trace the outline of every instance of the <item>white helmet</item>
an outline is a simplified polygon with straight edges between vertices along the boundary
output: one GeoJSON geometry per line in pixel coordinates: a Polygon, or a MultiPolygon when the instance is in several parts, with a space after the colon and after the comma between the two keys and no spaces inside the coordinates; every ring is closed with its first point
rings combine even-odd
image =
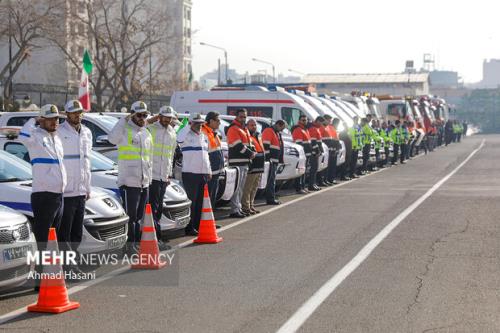
{"type": "Polygon", "coordinates": [[[176,113],[172,107],[170,106],[162,106],[159,111],[159,114],[166,117],[176,117],[176,113]]]}
{"type": "Polygon", "coordinates": [[[141,113],[148,112],[146,103],[145,103],[142,101],[137,101],[133,103],[131,107],[131,113],[141,113]]]}

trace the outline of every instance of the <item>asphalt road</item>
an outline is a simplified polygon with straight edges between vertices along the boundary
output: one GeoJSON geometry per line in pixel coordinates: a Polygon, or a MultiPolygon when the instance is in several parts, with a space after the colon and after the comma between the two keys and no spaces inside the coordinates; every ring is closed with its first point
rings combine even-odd
{"type": "MultiPolygon", "coordinates": [[[[500,284],[499,245],[500,181],[498,166],[500,159],[500,136],[476,136],[411,161],[309,196],[285,196],[282,201],[290,203],[272,210],[257,218],[236,221],[228,219],[219,222],[228,227],[220,233],[224,241],[216,245],[188,245],[189,238],[179,238],[170,242],[182,246],[175,254],[174,265],[158,272],[128,271],[80,291],[73,289],[70,298],[81,303],[80,309],[55,316],[23,313],[1,326],[0,330],[21,332],[276,332],[328,281],[349,263],[384,228],[441,180],[453,171],[485,140],[484,146],[415,209],[347,276],[301,323],[299,332],[500,332],[500,284]]],[[[0,317],[37,300],[36,294],[20,291],[16,294],[0,296],[0,317]]]]}

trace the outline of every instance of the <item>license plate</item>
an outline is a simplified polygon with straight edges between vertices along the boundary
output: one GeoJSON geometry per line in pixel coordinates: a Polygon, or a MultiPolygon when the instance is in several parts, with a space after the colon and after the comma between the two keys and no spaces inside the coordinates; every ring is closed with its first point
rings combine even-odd
{"type": "Polygon", "coordinates": [[[177,218],[176,222],[178,226],[178,227],[182,227],[186,226],[189,222],[190,221],[190,217],[186,217],[178,219],[177,218]]]}
{"type": "Polygon", "coordinates": [[[121,236],[116,238],[110,239],[107,241],[108,245],[108,249],[113,249],[120,248],[125,244],[127,237],[127,235],[123,235],[121,236]]]}
{"type": "Polygon", "coordinates": [[[24,246],[18,247],[5,249],[3,252],[4,261],[10,261],[15,260],[21,258],[27,257],[27,253],[32,250],[32,246],[30,245],[26,245],[24,246]]]}

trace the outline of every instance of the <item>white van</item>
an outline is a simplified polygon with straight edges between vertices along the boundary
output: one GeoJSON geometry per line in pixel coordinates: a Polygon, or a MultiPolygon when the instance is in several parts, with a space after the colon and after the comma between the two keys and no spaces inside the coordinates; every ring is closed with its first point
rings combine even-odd
{"type": "Polygon", "coordinates": [[[249,116],[270,118],[274,121],[281,119],[287,122],[289,128],[296,124],[301,114],[305,114],[311,121],[320,115],[319,113],[297,96],[287,92],[280,87],[276,87],[276,91],[271,91],[260,86],[258,90],[251,86],[243,87],[239,90],[232,89],[211,91],[184,91],[174,92],[170,105],[179,113],[197,113],[206,114],[211,111],[216,111],[222,114],[233,115],[237,109],[245,108],[248,112],[249,116]]]}

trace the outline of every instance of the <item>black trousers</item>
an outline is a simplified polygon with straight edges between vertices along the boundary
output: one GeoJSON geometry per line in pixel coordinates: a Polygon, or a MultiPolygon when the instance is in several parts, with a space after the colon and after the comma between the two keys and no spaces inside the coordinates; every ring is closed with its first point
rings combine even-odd
{"type": "Polygon", "coordinates": [[[385,160],[384,160],[383,164],[386,165],[389,163],[390,153],[390,148],[388,144],[387,143],[384,147],[385,156],[385,160]]]}
{"type": "Polygon", "coordinates": [[[208,182],[208,187],[210,198],[212,208],[214,208],[216,203],[218,190],[219,188],[219,179],[220,175],[218,174],[213,174],[211,179],[208,182]]]}
{"type": "Polygon", "coordinates": [[[157,239],[161,239],[161,228],[159,223],[161,219],[163,212],[163,207],[164,197],[168,183],[164,181],[158,180],[153,180],[149,188],[149,202],[151,206],[153,219],[154,220],[157,239]]]}
{"type": "Polygon", "coordinates": [[[326,180],[329,182],[333,182],[335,179],[337,175],[337,151],[332,149],[329,153],[328,167],[327,170],[328,170],[326,180]]]}
{"type": "Polygon", "coordinates": [[[188,197],[191,201],[191,220],[185,229],[198,230],[199,226],[201,217],[201,212],[203,203],[204,187],[207,183],[208,179],[207,175],[202,174],[186,173],[182,173],[182,179],[184,187],[188,197]]]}
{"type": "MultiPolygon", "coordinates": [[[[304,172],[305,173],[301,176],[295,179],[295,189],[298,191],[304,189],[305,189],[306,181],[306,173],[304,172]]],[[[310,160],[310,157],[306,157],[306,166],[307,166],[310,160]]]]}
{"type": "Polygon", "coordinates": [[[402,164],[406,158],[407,144],[401,144],[400,148],[401,150],[400,157],[400,161],[402,164]]]}
{"type": "Polygon", "coordinates": [[[350,158],[350,164],[349,162],[350,167],[350,171],[349,169],[351,179],[353,177],[356,171],[357,162],[359,153],[359,150],[352,150],[350,158]]]}
{"type": "Polygon", "coordinates": [[[266,200],[267,202],[271,202],[276,201],[276,180],[278,168],[278,163],[270,162],[269,172],[266,186],[265,193],[266,200]]]}
{"type": "Polygon", "coordinates": [[[131,243],[140,241],[141,228],[141,220],[143,219],[145,211],[145,206],[148,200],[149,188],[147,187],[144,188],[136,187],[121,186],[119,189],[124,206],[126,212],[129,217],[128,230],[128,242],[131,243]]]}
{"type": "Polygon", "coordinates": [[[363,163],[362,170],[364,171],[368,171],[368,163],[370,155],[371,145],[369,144],[365,144],[363,147],[362,153],[363,157],[363,163]]]}
{"type": "Polygon", "coordinates": [[[63,211],[62,220],[58,232],[58,239],[64,249],[76,251],[82,240],[83,227],[83,223],[85,211],[85,196],[76,196],[74,197],[64,197],[63,211]]]}
{"type": "Polygon", "coordinates": [[[63,212],[64,202],[62,193],[42,192],[36,192],[31,194],[31,204],[34,218],[33,231],[38,244],[38,250],[41,251],[45,249],[48,238],[49,228],[54,227],[57,231],[59,230],[63,212]]]}
{"type": "Polygon", "coordinates": [[[399,153],[400,145],[396,144],[393,144],[393,157],[391,163],[392,161],[392,165],[393,164],[397,162],[399,157],[399,153]]]}
{"type": "Polygon", "coordinates": [[[315,185],[316,185],[317,173],[318,173],[319,163],[318,156],[311,156],[309,159],[310,167],[309,172],[308,187],[311,188],[315,185]]]}

